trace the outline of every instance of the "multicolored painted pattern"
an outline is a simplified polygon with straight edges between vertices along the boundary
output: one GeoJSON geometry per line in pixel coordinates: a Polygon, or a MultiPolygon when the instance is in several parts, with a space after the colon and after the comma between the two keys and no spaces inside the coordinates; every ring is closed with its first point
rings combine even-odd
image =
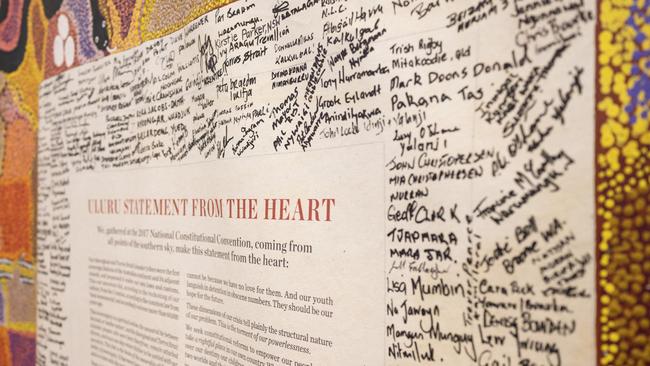
{"type": "MultiPolygon", "coordinates": [[[[178,29],[197,16],[233,0],[41,0],[0,0],[0,365],[34,365],[36,300],[34,283],[37,264],[35,260],[35,170],[38,87],[42,80],[72,67],[134,46],[178,29]]],[[[649,119],[650,73],[650,0],[600,0],[597,50],[598,116],[596,197],[599,264],[598,334],[601,365],[650,365],[650,125],[649,119]]]]}

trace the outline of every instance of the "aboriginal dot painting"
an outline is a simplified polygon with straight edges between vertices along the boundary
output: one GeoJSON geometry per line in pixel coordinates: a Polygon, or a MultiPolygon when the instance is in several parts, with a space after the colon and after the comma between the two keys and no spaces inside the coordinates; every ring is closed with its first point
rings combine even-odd
{"type": "MultiPolygon", "coordinates": [[[[0,365],[34,365],[37,303],[36,290],[38,259],[36,247],[36,170],[38,115],[38,90],[41,81],[71,68],[127,49],[176,30],[203,13],[230,2],[222,0],[0,0],[0,365]]],[[[598,305],[596,318],[600,365],[650,365],[650,102],[650,0],[599,0],[596,42],[597,127],[595,164],[596,168],[596,229],[598,305]]]]}

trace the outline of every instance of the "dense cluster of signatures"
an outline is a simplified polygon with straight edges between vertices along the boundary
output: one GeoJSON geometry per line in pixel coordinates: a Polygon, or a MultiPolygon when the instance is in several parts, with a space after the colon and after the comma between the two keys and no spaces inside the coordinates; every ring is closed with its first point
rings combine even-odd
{"type": "Polygon", "coordinates": [[[181,31],[137,48],[75,69],[44,82],[40,90],[39,185],[38,244],[40,285],[39,333],[47,335],[46,354],[51,364],[66,365],[69,357],[56,348],[62,344],[66,313],[60,306],[70,273],[70,175],[84,171],[168,165],[260,154],[295,152],[380,141],[385,143],[386,287],[386,310],[386,359],[388,364],[426,364],[556,366],[563,364],[581,328],[590,329],[592,320],[577,313],[593,300],[591,236],[575,229],[580,207],[567,206],[567,184],[576,179],[577,166],[588,164],[577,145],[591,143],[576,121],[567,115],[591,97],[587,88],[589,59],[575,56],[588,44],[595,11],[584,0],[384,0],[380,1],[338,0],[241,1],[200,17],[181,31]]]}

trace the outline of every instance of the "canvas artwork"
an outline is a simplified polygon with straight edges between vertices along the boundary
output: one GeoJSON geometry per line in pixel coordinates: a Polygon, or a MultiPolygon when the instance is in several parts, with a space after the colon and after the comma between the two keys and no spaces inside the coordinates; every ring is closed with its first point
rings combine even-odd
{"type": "Polygon", "coordinates": [[[0,365],[250,365],[404,365],[427,364],[478,365],[650,365],[650,102],[650,5],[647,0],[379,0],[243,0],[233,1],[108,0],[0,1],[0,365]]]}

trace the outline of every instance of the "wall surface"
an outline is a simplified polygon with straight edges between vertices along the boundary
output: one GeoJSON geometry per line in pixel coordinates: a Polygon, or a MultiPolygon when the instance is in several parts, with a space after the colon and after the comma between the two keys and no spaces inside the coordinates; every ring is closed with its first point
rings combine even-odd
{"type": "MultiPolygon", "coordinates": [[[[67,69],[129,48],[177,29],[200,14],[231,1],[227,0],[145,0],[0,0],[0,365],[33,365],[35,360],[36,274],[38,267],[35,245],[35,164],[39,82],[67,69]]],[[[596,50],[598,62],[597,81],[598,134],[596,142],[597,154],[594,158],[597,170],[596,183],[597,230],[599,258],[599,302],[598,327],[602,365],[644,365],[650,363],[650,318],[647,311],[650,306],[650,162],[649,96],[650,92],[650,0],[601,0],[596,50]]]]}

